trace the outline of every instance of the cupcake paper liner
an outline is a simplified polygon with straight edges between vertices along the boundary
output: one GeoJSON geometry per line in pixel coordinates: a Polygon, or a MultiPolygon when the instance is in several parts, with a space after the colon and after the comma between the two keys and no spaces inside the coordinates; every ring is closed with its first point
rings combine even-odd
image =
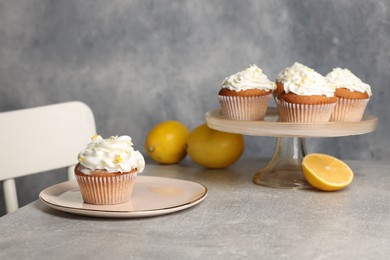
{"type": "Polygon", "coordinates": [[[221,108],[221,112],[223,117],[228,119],[237,120],[262,120],[265,115],[267,110],[268,104],[271,94],[260,96],[224,96],[218,95],[221,108]]]}
{"type": "Polygon", "coordinates": [[[351,99],[341,98],[337,97],[337,103],[332,113],[330,121],[341,122],[356,122],[361,121],[362,118],[369,99],[351,99]]]}
{"type": "Polygon", "coordinates": [[[111,205],[115,204],[124,203],[130,200],[133,188],[137,174],[137,172],[130,172],[117,175],[117,174],[110,176],[76,175],[77,182],[78,182],[83,199],[85,203],[93,204],[98,205],[111,205]]]}
{"type": "Polygon", "coordinates": [[[289,103],[282,100],[275,99],[276,103],[279,111],[280,121],[285,122],[326,122],[330,120],[331,115],[336,103],[324,104],[313,105],[307,104],[301,104],[289,103]]]}

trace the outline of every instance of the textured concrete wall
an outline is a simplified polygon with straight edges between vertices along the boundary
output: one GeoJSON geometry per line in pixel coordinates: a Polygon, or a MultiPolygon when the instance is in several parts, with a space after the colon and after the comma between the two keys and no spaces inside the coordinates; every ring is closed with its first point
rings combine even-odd
{"type": "MultiPolygon", "coordinates": [[[[311,1],[294,0],[276,1],[272,0],[258,1],[210,0],[187,1],[149,0],[135,1],[128,0],[96,1],[2,0],[0,4],[0,111],[5,111],[79,99],[88,104],[94,111],[99,133],[104,136],[120,134],[130,134],[142,152],[146,132],[155,124],[166,119],[178,119],[191,129],[205,121],[204,115],[208,110],[218,107],[217,94],[221,82],[225,77],[255,63],[267,73],[270,79],[274,79],[280,70],[296,61],[300,62],[325,74],[335,67],[347,67],[372,86],[374,94],[366,111],[379,117],[379,125],[375,133],[359,136],[308,140],[309,151],[325,152],[346,159],[387,159],[390,154],[388,103],[390,95],[386,89],[389,83],[390,57],[390,2],[385,0],[367,0],[311,1]]],[[[246,137],[246,156],[271,157],[275,138],[261,137],[246,137]]],[[[58,182],[58,178],[48,173],[43,179],[30,178],[28,183],[20,179],[19,183],[29,195],[22,197],[23,203],[34,199],[38,191],[33,191],[26,186],[36,184],[44,187],[51,182],[58,182]]]]}

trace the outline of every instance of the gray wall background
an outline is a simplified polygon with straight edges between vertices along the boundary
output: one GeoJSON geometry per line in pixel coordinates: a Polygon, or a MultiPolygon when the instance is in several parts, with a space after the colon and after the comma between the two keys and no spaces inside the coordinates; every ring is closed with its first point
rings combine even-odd
{"type": "MultiPolygon", "coordinates": [[[[343,159],[374,160],[388,159],[390,154],[390,141],[388,135],[390,129],[388,104],[390,97],[388,89],[390,64],[390,0],[346,0],[330,1],[286,0],[282,1],[268,0],[225,0],[172,1],[166,0],[110,0],[57,1],[41,0],[1,0],[0,5],[0,112],[74,100],[79,100],[88,104],[95,113],[98,132],[103,136],[127,134],[132,135],[136,147],[142,151],[146,133],[153,125],[163,120],[174,119],[182,121],[191,129],[205,121],[204,115],[208,110],[218,107],[217,94],[220,84],[225,77],[255,62],[273,81],[281,69],[298,61],[326,75],[333,67],[346,67],[372,86],[373,94],[366,111],[380,118],[377,131],[367,135],[335,138],[308,139],[308,150],[327,153],[343,159]]],[[[65,180],[65,172],[46,173],[17,180],[18,186],[21,190],[20,199],[22,205],[36,199],[40,190],[54,183],[65,180]]],[[[267,137],[246,137],[246,157],[272,157],[275,139],[267,137]]],[[[0,210],[5,209],[0,201],[0,210]]]]}

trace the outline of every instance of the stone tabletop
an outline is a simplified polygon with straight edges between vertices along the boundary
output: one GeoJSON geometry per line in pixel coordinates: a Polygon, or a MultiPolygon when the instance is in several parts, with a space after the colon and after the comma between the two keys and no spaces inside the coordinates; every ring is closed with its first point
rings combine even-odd
{"type": "Polygon", "coordinates": [[[347,161],[356,174],[352,185],[338,192],[321,192],[313,189],[301,190],[276,189],[255,185],[251,180],[254,174],[266,165],[266,160],[243,159],[231,167],[223,170],[206,170],[187,161],[179,165],[162,166],[149,164],[144,173],[146,175],[183,179],[198,182],[207,186],[209,190],[208,197],[201,203],[191,208],[171,214],[156,217],[132,219],[106,219],[74,215],[57,211],[48,207],[38,200],[12,213],[0,218],[0,259],[191,259],[388,259],[390,252],[390,162],[347,161]]]}

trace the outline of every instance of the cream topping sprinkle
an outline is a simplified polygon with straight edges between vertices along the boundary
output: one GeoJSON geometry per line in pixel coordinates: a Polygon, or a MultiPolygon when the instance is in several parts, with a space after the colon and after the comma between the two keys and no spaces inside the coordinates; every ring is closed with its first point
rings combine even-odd
{"type": "Polygon", "coordinates": [[[110,138],[104,139],[99,135],[94,135],[91,139],[91,141],[86,148],[81,151],[78,156],[79,163],[86,167],[82,170],[84,174],[89,174],[94,170],[101,170],[105,169],[109,172],[128,172],[134,169],[139,173],[143,172],[145,165],[144,158],[140,152],[133,149],[133,145],[131,137],[126,135],[120,136],[111,136],[110,138]]]}
{"type": "Polygon", "coordinates": [[[253,89],[259,89],[269,91],[275,91],[276,85],[268,79],[268,77],[264,74],[262,70],[255,65],[251,65],[244,70],[225,78],[222,83],[221,88],[225,88],[239,92],[238,91],[253,89]]]}
{"type": "Polygon", "coordinates": [[[330,83],[334,85],[337,88],[346,88],[353,92],[355,91],[363,93],[367,92],[367,93],[370,97],[372,94],[370,85],[367,84],[363,82],[355,75],[349,70],[345,68],[346,69],[338,68],[334,68],[333,70],[326,75],[326,77],[330,83]]]}
{"type": "Polygon", "coordinates": [[[278,74],[276,81],[283,83],[284,87],[284,91],[287,93],[291,92],[296,94],[305,96],[318,95],[324,95],[328,97],[334,97],[335,87],[330,84],[326,78],[314,70],[306,66],[296,62],[290,67],[286,68],[278,74]]]}

